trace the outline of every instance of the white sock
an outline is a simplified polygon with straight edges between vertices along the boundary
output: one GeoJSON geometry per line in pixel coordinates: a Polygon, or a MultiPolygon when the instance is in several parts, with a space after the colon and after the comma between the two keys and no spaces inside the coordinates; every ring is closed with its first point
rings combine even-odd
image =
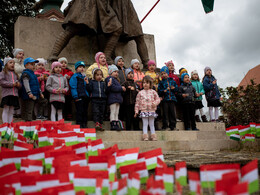
{"type": "Polygon", "coordinates": [[[51,107],[51,121],[56,121],[56,109],[52,104],[51,107]]]}
{"type": "Polygon", "coordinates": [[[62,113],[62,109],[59,109],[58,112],[58,120],[61,120],[63,118],[62,113]]]}
{"type": "Polygon", "coordinates": [[[219,116],[219,111],[218,107],[214,107],[215,111],[215,120],[218,120],[219,116]]]}
{"type": "Polygon", "coordinates": [[[201,109],[199,109],[201,116],[205,115],[204,114],[204,111],[202,107],[201,109]]]}
{"type": "Polygon", "coordinates": [[[148,133],[147,128],[148,130],[148,118],[142,118],[143,124],[143,134],[147,134],[148,133]]]}
{"type": "Polygon", "coordinates": [[[213,117],[213,107],[209,107],[209,110],[210,120],[214,120],[213,117]]]}
{"type": "Polygon", "coordinates": [[[15,107],[11,106],[9,108],[8,121],[8,123],[11,123],[13,120],[14,108],[15,107]]]}
{"type": "Polygon", "coordinates": [[[199,109],[196,109],[195,114],[195,115],[199,115],[199,109]]]}
{"type": "Polygon", "coordinates": [[[151,133],[151,134],[155,134],[154,120],[155,118],[152,116],[150,116],[149,119],[149,125],[151,133]]]}

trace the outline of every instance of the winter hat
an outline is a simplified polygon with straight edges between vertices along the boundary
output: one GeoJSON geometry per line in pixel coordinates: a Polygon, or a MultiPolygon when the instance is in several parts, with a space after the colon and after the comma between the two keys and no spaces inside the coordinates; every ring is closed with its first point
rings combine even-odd
{"type": "Polygon", "coordinates": [[[119,71],[116,65],[113,64],[108,67],[108,72],[110,76],[114,71],[119,71]]]}
{"type": "Polygon", "coordinates": [[[185,75],[189,75],[188,76],[190,75],[187,73],[183,73],[181,76],[181,81],[183,81],[185,75]]]}
{"type": "Polygon", "coordinates": [[[154,60],[149,60],[147,64],[148,64],[148,69],[152,63],[153,64],[154,64],[156,68],[156,64],[154,60]]]}
{"type": "Polygon", "coordinates": [[[164,64],[168,67],[168,66],[170,63],[174,65],[174,64],[172,60],[169,61],[164,64]]]}
{"type": "Polygon", "coordinates": [[[194,74],[198,74],[198,71],[197,70],[193,70],[191,73],[191,78],[193,75],[194,74]]]}
{"type": "Polygon", "coordinates": [[[28,63],[34,63],[32,62],[38,63],[40,61],[36,60],[32,59],[34,58],[29,57],[25,59],[24,62],[24,66],[28,63]]]}
{"type": "Polygon", "coordinates": [[[44,65],[44,67],[47,63],[47,61],[43,58],[37,58],[36,60],[40,61],[37,63],[36,64],[36,65],[40,63],[44,65]]]}
{"type": "Polygon", "coordinates": [[[16,58],[16,55],[20,52],[24,52],[24,50],[19,48],[14,48],[13,51],[14,58],[16,58]]]}
{"type": "Polygon", "coordinates": [[[132,59],[131,62],[131,66],[135,63],[140,63],[138,59],[132,59]]]}
{"type": "MultiPolygon", "coordinates": [[[[100,68],[99,59],[100,55],[106,55],[102,52],[97,52],[95,55],[95,60],[98,66],[98,68],[100,68]]],[[[106,63],[107,68],[108,68],[108,64],[106,63]]]]}
{"type": "Polygon", "coordinates": [[[206,74],[207,70],[211,69],[210,70],[212,69],[209,67],[205,67],[204,72],[206,74]]]}
{"type": "Polygon", "coordinates": [[[168,74],[169,76],[169,70],[167,66],[163,66],[160,71],[161,73],[164,72],[168,74]]]}
{"type": "Polygon", "coordinates": [[[56,61],[54,62],[53,62],[51,66],[52,67],[52,71],[55,67],[60,66],[61,68],[62,64],[60,62],[56,61]]]}
{"type": "Polygon", "coordinates": [[[117,56],[114,61],[116,66],[119,60],[120,59],[124,60],[125,59],[121,56],[117,56]]]}
{"type": "Polygon", "coordinates": [[[128,68],[125,70],[125,75],[127,76],[131,71],[133,74],[133,69],[132,68],[128,68]]]}
{"type": "Polygon", "coordinates": [[[188,72],[188,71],[184,68],[180,68],[179,71],[180,77],[185,71],[188,72]]]}
{"type": "Polygon", "coordinates": [[[4,67],[10,60],[14,60],[10,57],[5,57],[4,60],[4,67]]]}
{"type": "Polygon", "coordinates": [[[74,66],[75,66],[75,70],[80,66],[84,66],[85,67],[86,66],[84,62],[82,61],[77,61],[74,66]]]}
{"type": "Polygon", "coordinates": [[[58,62],[62,63],[60,62],[65,61],[68,65],[68,60],[64,57],[62,57],[58,59],[58,62]]]}
{"type": "Polygon", "coordinates": [[[94,78],[94,74],[97,70],[101,70],[101,71],[103,75],[103,71],[99,68],[94,68],[92,71],[93,78],[94,78]]]}

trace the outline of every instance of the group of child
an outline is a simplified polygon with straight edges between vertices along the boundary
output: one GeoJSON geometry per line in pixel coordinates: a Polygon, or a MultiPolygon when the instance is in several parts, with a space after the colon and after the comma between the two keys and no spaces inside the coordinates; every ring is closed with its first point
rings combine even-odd
{"type": "Polygon", "coordinates": [[[139,131],[139,118],[142,118],[143,128],[143,140],[149,140],[148,133],[148,124],[151,132],[151,140],[157,140],[155,132],[155,120],[160,112],[160,106],[162,107],[163,123],[162,129],[167,130],[176,130],[176,106],[181,107],[185,130],[198,130],[195,121],[200,121],[199,114],[200,112],[203,122],[207,122],[207,118],[203,112],[202,95],[205,94],[208,104],[210,117],[211,121],[218,121],[218,109],[221,105],[219,92],[215,77],[212,74],[211,68],[207,67],[204,70],[205,74],[201,84],[197,70],[191,71],[191,79],[185,68],[179,69],[180,79],[175,73],[174,62],[168,61],[160,70],[160,76],[156,71],[156,63],[152,59],[148,63],[148,71],[144,74],[140,68],[140,62],[136,59],[131,60],[131,68],[125,68],[124,63],[124,59],[121,55],[115,58],[115,65],[108,66],[104,52],[98,52],[95,56],[95,63],[85,70],[86,64],[82,61],[75,62],[75,73],[67,67],[68,63],[67,59],[63,57],[51,64],[51,73],[45,69],[46,61],[42,58],[34,59],[29,57],[23,60],[24,52],[22,49],[14,49],[14,58],[6,57],[4,60],[4,68],[0,75],[0,84],[2,87],[2,99],[1,106],[3,110],[2,118],[4,123],[11,123],[13,119],[13,115],[20,118],[21,112],[20,105],[24,105],[22,109],[23,113],[22,118],[26,121],[32,121],[34,112],[36,119],[45,120],[48,116],[48,101],[51,105],[51,115],[50,117],[52,121],[60,120],[64,117],[68,120],[72,118],[72,100],[74,100],[76,111],[76,124],[79,124],[81,128],[86,128],[88,119],[88,105],[91,100],[93,120],[97,130],[104,130],[102,126],[107,106],[110,108],[110,118],[111,130],[120,130],[124,129],[123,125],[121,120],[125,120],[126,130],[134,129],[139,131]],[[215,108],[215,118],[213,115],[213,108],[215,108]]]}

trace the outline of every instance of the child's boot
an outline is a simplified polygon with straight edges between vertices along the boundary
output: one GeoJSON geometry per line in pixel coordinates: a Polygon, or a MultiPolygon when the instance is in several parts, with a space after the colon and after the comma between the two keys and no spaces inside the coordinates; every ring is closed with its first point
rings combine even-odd
{"type": "Polygon", "coordinates": [[[114,130],[120,131],[120,129],[118,121],[111,121],[115,124],[113,124],[114,126],[114,130]]]}
{"type": "Polygon", "coordinates": [[[200,117],[199,119],[199,115],[195,115],[195,118],[196,122],[201,122],[200,117]]]}
{"type": "Polygon", "coordinates": [[[148,141],[148,134],[143,134],[143,141],[148,141]]]}
{"type": "Polygon", "coordinates": [[[207,117],[204,115],[201,117],[203,122],[208,122],[207,117]]]}
{"type": "Polygon", "coordinates": [[[115,127],[115,121],[111,121],[110,123],[111,127],[110,130],[116,130],[115,127]]]}
{"type": "Polygon", "coordinates": [[[157,141],[157,135],[155,134],[151,134],[151,140],[153,141],[157,141]]]}

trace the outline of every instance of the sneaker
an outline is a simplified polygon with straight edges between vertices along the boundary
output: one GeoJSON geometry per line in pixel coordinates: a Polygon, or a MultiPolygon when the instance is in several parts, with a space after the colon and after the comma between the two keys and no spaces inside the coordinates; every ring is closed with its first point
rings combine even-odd
{"type": "Polygon", "coordinates": [[[190,130],[190,128],[186,128],[185,130],[190,130]]]}
{"type": "Polygon", "coordinates": [[[199,129],[195,128],[191,130],[195,131],[199,131],[199,129]]]}
{"type": "Polygon", "coordinates": [[[47,118],[43,117],[45,116],[39,115],[36,117],[36,120],[47,120],[47,118]]]}

